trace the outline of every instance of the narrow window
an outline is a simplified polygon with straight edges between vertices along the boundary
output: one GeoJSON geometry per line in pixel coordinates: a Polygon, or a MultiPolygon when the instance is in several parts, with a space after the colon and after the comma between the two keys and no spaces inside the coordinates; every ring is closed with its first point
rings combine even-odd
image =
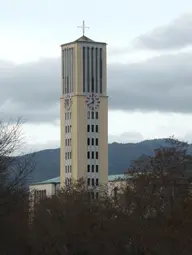
{"type": "Polygon", "coordinates": [[[99,168],[97,164],[96,166],[96,172],[98,172],[98,168],[99,168]]]}
{"type": "Polygon", "coordinates": [[[91,131],[94,132],[94,125],[91,126],[91,131]]]}
{"type": "Polygon", "coordinates": [[[89,147],[90,143],[90,138],[88,138],[87,140],[87,144],[89,147]]]}
{"type": "Polygon", "coordinates": [[[90,186],[90,178],[88,178],[87,181],[87,185],[90,186]]]}
{"type": "Polygon", "coordinates": [[[83,92],[85,92],[85,78],[86,80],[85,75],[85,62],[86,64],[85,55],[85,47],[83,47],[83,92]]]}
{"type": "Polygon", "coordinates": [[[96,182],[96,186],[100,185],[99,184],[99,181],[97,177],[96,182]]]}
{"type": "Polygon", "coordinates": [[[90,157],[90,152],[88,150],[87,155],[88,160],[90,157]]]}
{"type": "Polygon", "coordinates": [[[87,165],[87,172],[90,172],[90,165],[87,165]]]}
{"type": "Polygon", "coordinates": [[[98,152],[96,152],[96,159],[98,159],[98,152]]]}
{"type": "Polygon", "coordinates": [[[92,172],[94,172],[94,165],[92,165],[92,172]]]}
{"type": "Polygon", "coordinates": [[[92,77],[92,85],[91,89],[92,91],[90,92],[94,93],[94,77],[92,77]]]}
{"type": "Polygon", "coordinates": [[[100,48],[100,64],[99,62],[100,68],[100,93],[102,93],[103,84],[102,83],[103,75],[102,71],[103,67],[102,58],[102,48],[100,48]]]}
{"type": "Polygon", "coordinates": [[[93,70],[94,66],[93,63],[94,57],[94,53],[93,55],[94,51],[94,49],[92,46],[91,51],[91,92],[94,92],[94,68],[93,70]]]}
{"type": "Polygon", "coordinates": [[[94,111],[91,112],[92,117],[90,118],[94,119],[94,111]]]}
{"type": "Polygon", "coordinates": [[[87,132],[90,132],[90,125],[87,125],[87,132]]]}
{"type": "Polygon", "coordinates": [[[92,145],[94,145],[94,138],[92,138],[92,145]]]}
{"type": "Polygon", "coordinates": [[[98,125],[96,125],[96,133],[98,133],[98,125]]]}
{"type": "Polygon", "coordinates": [[[94,178],[92,178],[92,186],[94,186],[94,178]]]}
{"type": "Polygon", "coordinates": [[[96,114],[96,119],[98,119],[98,112],[94,113],[96,114]]]}
{"type": "Polygon", "coordinates": [[[96,62],[95,66],[96,70],[96,80],[95,78],[96,82],[96,93],[98,93],[98,48],[96,48],[96,62]]]}
{"type": "Polygon", "coordinates": [[[92,159],[94,159],[94,152],[92,150],[92,159]]]}
{"type": "Polygon", "coordinates": [[[89,62],[90,54],[90,49],[91,48],[87,47],[87,92],[90,92],[90,86],[89,82],[90,74],[90,60],[89,62]]]}

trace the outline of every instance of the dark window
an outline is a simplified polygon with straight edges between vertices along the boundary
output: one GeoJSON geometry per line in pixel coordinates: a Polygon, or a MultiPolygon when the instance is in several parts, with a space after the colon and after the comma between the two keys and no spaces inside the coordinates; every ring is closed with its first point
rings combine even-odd
{"type": "Polygon", "coordinates": [[[89,82],[90,72],[90,68],[89,70],[90,66],[90,62],[89,60],[90,54],[90,49],[91,48],[87,47],[87,92],[90,92],[90,86],[89,82]]]}
{"type": "Polygon", "coordinates": [[[94,152],[92,150],[92,159],[94,159],[94,152]]]}
{"type": "Polygon", "coordinates": [[[91,131],[94,132],[94,125],[91,126],[91,131]]]}
{"type": "Polygon", "coordinates": [[[100,185],[99,184],[99,180],[97,178],[96,180],[96,186],[100,185]]]}
{"type": "Polygon", "coordinates": [[[86,80],[85,75],[85,69],[86,67],[85,62],[86,64],[85,55],[85,47],[83,47],[83,92],[85,92],[85,78],[86,80]]]}
{"type": "Polygon", "coordinates": [[[98,138],[96,138],[96,146],[98,146],[98,138]]]}
{"type": "Polygon", "coordinates": [[[88,160],[90,157],[90,152],[88,150],[87,155],[88,160]]]}
{"type": "Polygon", "coordinates": [[[67,126],[65,126],[65,133],[67,133],[67,126]]]}
{"type": "Polygon", "coordinates": [[[92,145],[94,145],[94,138],[92,138],[92,145]]]}
{"type": "Polygon", "coordinates": [[[67,93],[69,93],[69,76],[67,76],[67,93]]]}
{"type": "Polygon", "coordinates": [[[92,76],[92,88],[91,86],[92,91],[91,91],[93,94],[94,90],[94,78],[92,76]]]}
{"type": "Polygon", "coordinates": [[[96,192],[96,197],[97,201],[99,197],[99,193],[97,192],[96,192]]]}
{"type": "Polygon", "coordinates": [[[90,125],[87,125],[87,132],[90,132],[90,125]]]}
{"type": "Polygon", "coordinates": [[[87,172],[90,172],[90,165],[87,165],[87,172]]]}
{"type": "Polygon", "coordinates": [[[92,111],[91,113],[92,117],[90,118],[94,119],[94,112],[92,111]]]}
{"type": "Polygon", "coordinates": [[[103,75],[102,72],[103,67],[102,63],[103,65],[102,60],[102,48],[100,48],[100,93],[102,93],[102,79],[103,75]]]}
{"type": "Polygon", "coordinates": [[[116,199],[117,198],[118,188],[116,186],[114,189],[114,198],[116,199]]]}
{"type": "Polygon", "coordinates": [[[87,140],[87,144],[89,147],[90,143],[90,138],[88,138],[87,140]]]}
{"type": "Polygon", "coordinates": [[[98,159],[98,152],[96,152],[96,159],[98,159]]]}
{"type": "Polygon", "coordinates": [[[92,165],[92,172],[94,172],[94,165],[92,165]]]}
{"type": "Polygon", "coordinates": [[[96,93],[98,93],[98,48],[96,48],[96,66],[95,64],[96,72],[96,93]]]}
{"type": "Polygon", "coordinates": [[[98,119],[98,112],[96,112],[96,119],[98,119]]]}
{"type": "Polygon", "coordinates": [[[96,131],[98,134],[98,125],[96,125],[96,131]]]}
{"type": "Polygon", "coordinates": [[[90,119],[90,111],[88,111],[87,118],[90,119]]]}
{"type": "Polygon", "coordinates": [[[92,177],[92,186],[94,186],[94,179],[92,177]]]}
{"type": "Polygon", "coordinates": [[[91,92],[94,92],[94,68],[93,70],[94,66],[93,64],[94,54],[94,49],[92,46],[91,51],[91,78],[92,76],[91,83],[92,81],[91,88],[91,92]]]}
{"type": "Polygon", "coordinates": [[[99,168],[97,164],[96,166],[96,172],[98,172],[98,168],[99,168]]]}
{"type": "Polygon", "coordinates": [[[87,185],[90,186],[90,178],[88,178],[87,181],[87,185]]]}

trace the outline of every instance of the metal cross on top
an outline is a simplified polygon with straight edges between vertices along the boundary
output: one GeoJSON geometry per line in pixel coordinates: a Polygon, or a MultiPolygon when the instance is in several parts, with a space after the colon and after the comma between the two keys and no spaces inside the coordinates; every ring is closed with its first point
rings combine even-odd
{"type": "Polygon", "coordinates": [[[78,28],[82,28],[83,34],[84,37],[86,27],[88,29],[90,28],[85,26],[85,21],[83,20],[82,26],[78,26],[78,28]]]}

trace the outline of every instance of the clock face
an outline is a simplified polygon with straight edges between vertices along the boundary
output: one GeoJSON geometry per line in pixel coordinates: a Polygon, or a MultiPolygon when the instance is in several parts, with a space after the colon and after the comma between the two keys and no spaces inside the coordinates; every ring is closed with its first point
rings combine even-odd
{"type": "Polygon", "coordinates": [[[100,102],[99,96],[97,94],[91,93],[93,94],[89,94],[86,98],[86,103],[87,107],[91,110],[98,109],[100,102]]]}
{"type": "Polygon", "coordinates": [[[65,108],[68,112],[71,108],[72,102],[72,99],[70,95],[67,95],[65,98],[65,103],[64,101],[65,107],[65,108]]]}

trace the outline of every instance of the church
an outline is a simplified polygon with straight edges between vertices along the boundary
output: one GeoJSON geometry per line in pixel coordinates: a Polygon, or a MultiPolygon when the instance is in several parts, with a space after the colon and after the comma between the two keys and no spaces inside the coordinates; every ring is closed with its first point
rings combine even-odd
{"type": "Polygon", "coordinates": [[[108,186],[110,188],[115,181],[123,179],[123,175],[108,175],[108,106],[107,83],[107,44],[104,42],[97,42],[85,36],[85,25],[83,20],[82,30],[83,28],[83,33],[81,37],[74,41],[67,43],[61,45],[61,86],[60,109],[60,176],[43,182],[35,183],[30,186],[30,191],[34,190],[37,197],[55,195],[59,189],[81,178],[86,179],[87,187],[90,191],[94,187],[96,198],[98,194],[100,186],[108,186]]]}

